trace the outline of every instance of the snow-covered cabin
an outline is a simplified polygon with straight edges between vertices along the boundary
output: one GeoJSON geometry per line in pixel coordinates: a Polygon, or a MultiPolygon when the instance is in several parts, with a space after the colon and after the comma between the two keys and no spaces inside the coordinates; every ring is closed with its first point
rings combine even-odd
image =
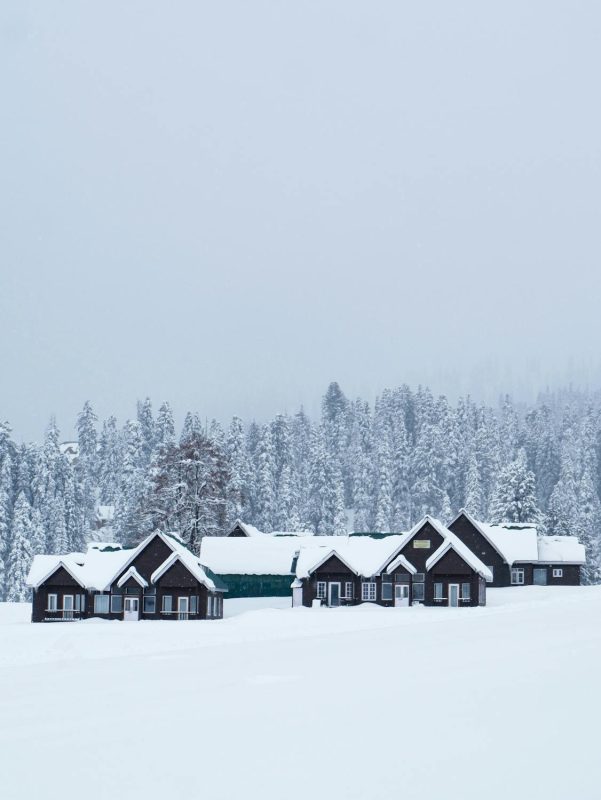
{"type": "Polygon", "coordinates": [[[535,524],[505,523],[493,525],[476,520],[463,508],[448,526],[488,567],[492,574],[491,586],[496,587],[523,585],[581,585],[581,568],[586,562],[585,547],[573,536],[540,535],[535,524]]]}
{"type": "Polygon", "coordinates": [[[351,535],[347,537],[328,537],[336,540],[322,543],[319,536],[312,543],[301,546],[296,564],[296,575],[292,584],[293,605],[312,606],[315,601],[328,606],[351,605],[368,602],[386,606],[407,606],[411,604],[460,607],[484,605],[486,601],[486,582],[493,578],[488,568],[455,534],[434,518],[426,516],[405,534],[376,537],[351,535]]]}
{"type": "Polygon", "coordinates": [[[124,549],[118,544],[93,542],[89,545],[86,553],[72,553],[65,555],[39,555],[34,557],[26,583],[33,589],[32,622],[69,621],[96,617],[129,621],[144,619],[186,620],[217,619],[223,617],[223,594],[228,588],[174,535],[155,531],[134,548],[124,549]]]}

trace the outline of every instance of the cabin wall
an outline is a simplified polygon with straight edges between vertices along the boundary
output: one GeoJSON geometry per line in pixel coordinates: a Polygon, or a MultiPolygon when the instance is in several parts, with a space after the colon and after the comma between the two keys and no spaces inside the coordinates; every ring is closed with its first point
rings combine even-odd
{"type": "Polygon", "coordinates": [[[449,525],[449,529],[488,567],[492,567],[493,575],[493,581],[487,585],[491,587],[502,587],[510,585],[510,570],[508,565],[499,553],[465,516],[461,515],[454,522],[449,525]]]}

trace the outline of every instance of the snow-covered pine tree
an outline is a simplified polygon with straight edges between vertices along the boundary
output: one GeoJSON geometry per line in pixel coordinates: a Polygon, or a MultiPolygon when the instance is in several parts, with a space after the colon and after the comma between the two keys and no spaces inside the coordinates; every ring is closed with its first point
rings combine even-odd
{"type": "Polygon", "coordinates": [[[147,466],[150,462],[156,443],[156,431],[152,408],[151,400],[147,397],[144,401],[137,403],[137,419],[140,425],[140,432],[142,445],[141,450],[142,462],[143,466],[147,466]]]}
{"type": "Polygon", "coordinates": [[[155,428],[156,443],[157,447],[169,446],[175,443],[175,428],[173,414],[172,410],[168,402],[163,402],[160,407],[157,416],[155,428]]]}
{"type": "Polygon", "coordinates": [[[468,466],[465,487],[465,496],[463,504],[464,508],[477,519],[483,519],[483,504],[482,491],[479,471],[475,449],[472,449],[468,457],[468,466]]]}
{"type": "Polygon", "coordinates": [[[232,527],[238,519],[243,520],[250,519],[250,473],[249,460],[246,448],[246,440],[243,422],[240,417],[234,416],[229,427],[226,445],[226,453],[229,475],[227,491],[227,522],[228,528],[232,527]]]}
{"type": "Polygon", "coordinates": [[[12,538],[6,572],[6,600],[10,602],[26,602],[29,598],[29,589],[24,585],[32,561],[31,542],[31,507],[23,493],[19,493],[15,504],[12,529],[12,538]]]}
{"type": "MultiPolygon", "coordinates": [[[[98,442],[96,426],[98,421],[90,403],[86,401],[82,411],[77,418],[78,454],[74,471],[74,490],[78,511],[76,518],[78,529],[74,538],[82,542],[92,537],[93,526],[97,502],[96,493],[96,487],[98,483],[98,442]]],[[[63,535],[55,531],[53,535],[56,542],[61,539],[63,535]]],[[[64,538],[66,542],[67,536],[65,527],[64,538]]],[[[63,513],[63,526],[65,522],[63,513]]]]}
{"type": "Polygon", "coordinates": [[[491,522],[496,523],[504,522],[523,523],[541,523],[541,515],[536,502],[536,491],[535,476],[527,467],[525,451],[521,448],[518,452],[517,457],[501,470],[491,508],[491,522]]]}
{"type": "Polygon", "coordinates": [[[582,581],[586,584],[592,584],[601,582],[601,542],[599,536],[601,529],[601,504],[594,483],[592,466],[588,464],[585,468],[579,486],[577,515],[570,533],[578,536],[580,542],[585,545],[586,557],[586,563],[582,570],[582,581]]]}
{"type": "Polygon", "coordinates": [[[183,426],[180,437],[180,444],[184,445],[188,443],[197,441],[199,436],[204,436],[204,427],[198,413],[188,412],[185,417],[183,426]]]}
{"type": "Polygon", "coordinates": [[[573,431],[569,429],[565,431],[561,449],[561,462],[559,479],[556,484],[549,499],[547,515],[547,528],[551,533],[559,535],[571,535],[578,515],[578,482],[573,431]]]}
{"type": "Polygon", "coordinates": [[[257,453],[256,503],[256,520],[260,529],[266,532],[270,532],[276,529],[276,508],[275,485],[276,477],[275,473],[276,467],[272,435],[270,425],[264,425],[261,430],[257,453]]]}
{"type": "Polygon", "coordinates": [[[117,425],[117,419],[111,415],[103,424],[100,440],[98,458],[98,492],[101,505],[115,505],[119,492],[122,467],[122,442],[117,425]]]}

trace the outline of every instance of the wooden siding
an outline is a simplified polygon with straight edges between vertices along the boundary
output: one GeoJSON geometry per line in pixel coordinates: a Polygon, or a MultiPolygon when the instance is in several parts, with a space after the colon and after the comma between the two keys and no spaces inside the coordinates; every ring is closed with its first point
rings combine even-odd
{"type": "Polygon", "coordinates": [[[62,599],[65,594],[70,595],[81,594],[85,595],[85,610],[81,613],[75,612],[73,617],[83,619],[92,617],[123,620],[123,612],[111,612],[111,595],[138,597],[140,619],[154,619],[177,620],[177,598],[198,596],[198,614],[189,615],[189,619],[218,619],[222,617],[223,609],[222,593],[208,591],[206,586],[200,584],[181,562],[177,561],[162,575],[154,586],[150,585],[150,577],[163,562],[171,555],[172,551],[157,535],[128,566],[122,569],[111,585],[111,594],[84,590],[62,566],[41,586],[33,592],[32,607],[32,621],[37,622],[62,619],[62,599]],[[128,578],[122,587],[117,586],[119,578],[133,565],[149,585],[145,591],[133,577],[128,578]],[[105,614],[94,613],[94,596],[102,594],[109,597],[109,611],[105,614]],[[155,613],[144,612],[144,594],[156,596],[155,613]],[[57,594],[58,611],[50,614],[46,611],[47,607],[47,598],[49,593],[57,594]],[[210,595],[219,597],[218,615],[207,616],[210,595]],[[172,596],[172,614],[162,613],[164,595],[172,596]],[[156,594],[151,593],[150,589],[154,589],[156,594]]]}
{"type": "Polygon", "coordinates": [[[493,575],[493,581],[487,585],[491,587],[502,587],[510,585],[510,572],[508,564],[501,555],[478,530],[465,515],[461,514],[448,528],[487,566],[492,567],[493,575]]]}

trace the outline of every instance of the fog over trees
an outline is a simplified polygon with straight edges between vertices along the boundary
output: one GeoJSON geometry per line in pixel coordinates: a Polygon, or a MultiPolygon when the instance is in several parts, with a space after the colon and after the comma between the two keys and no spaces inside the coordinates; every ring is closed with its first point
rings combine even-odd
{"type": "Polygon", "coordinates": [[[149,398],[138,403],[136,415],[120,426],[112,416],[100,422],[88,402],[77,418],[77,448],[63,443],[55,420],[51,419],[42,442],[17,445],[9,424],[0,422],[0,599],[23,600],[29,596],[24,581],[33,554],[84,550],[88,541],[112,539],[132,546],[157,527],[177,533],[196,552],[203,536],[224,535],[239,517],[265,531],[309,530],[319,534],[353,531],[405,531],[427,512],[447,522],[463,506],[479,519],[490,521],[536,522],[547,533],[577,535],[587,548],[588,562],[582,577],[587,584],[601,581],[601,395],[571,390],[546,392],[532,405],[517,405],[505,396],[497,407],[474,403],[468,396],[453,404],[423,387],[413,390],[406,386],[383,391],[372,406],[360,398],[348,399],[337,383],[331,383],[322,399],[320,419],[312,419],[300,408],[294,415],[282,414],[263,424],[234,417],[226,427],[190,411],[178,433],[167,401],[155,412],[149,398]]]}

